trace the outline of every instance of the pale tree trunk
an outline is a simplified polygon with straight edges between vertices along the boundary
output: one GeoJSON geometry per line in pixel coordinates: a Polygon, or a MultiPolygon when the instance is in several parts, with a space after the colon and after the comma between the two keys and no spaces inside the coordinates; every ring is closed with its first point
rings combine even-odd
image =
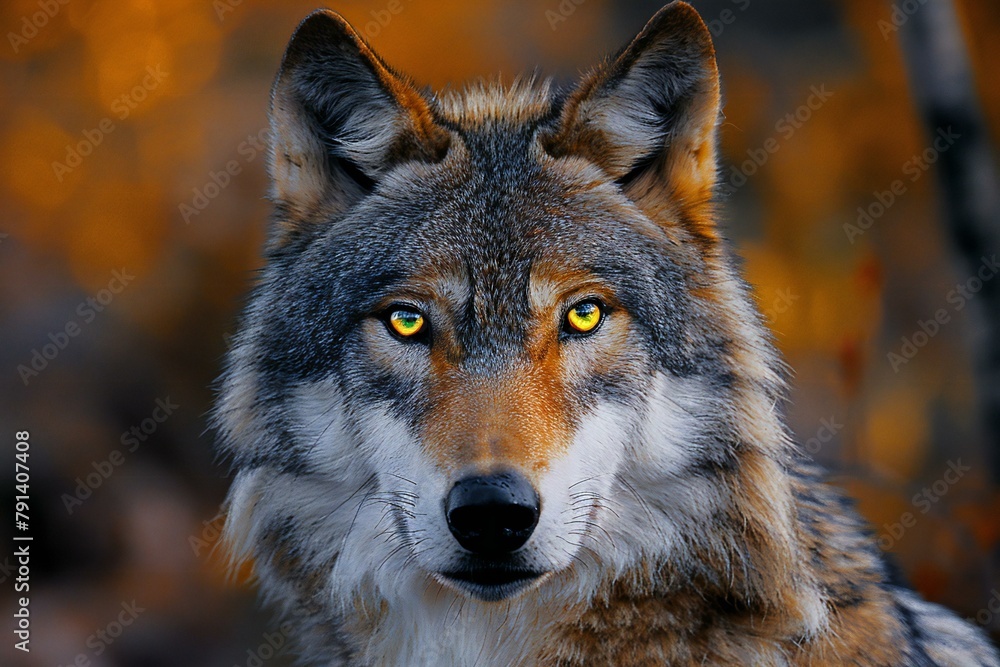
{"type": "MultiPolygon", "coordinates": [[[[968,277],[977,274],[994,254],[1000,254],[1000,186],[988,130],[978,102],[975,86],[962,32],[952,0],[923,0],[918,9],[907,15],[899,32],[914,99],[932,140],[940,130],[951,131],[959,136],[955,144],[940,153],[935,169],[941,182],[944,212],[949,235],[968,277]]],[[[969,303],[970,315],[981,325],[974,352],[979,393],[984,418],[985,440],[988,446],[994,481],[1000,481],[1000,275],[984,281],[982,289],[969,303]]],[[[992,79],[993,72],[984,74],[992,79]]]]}

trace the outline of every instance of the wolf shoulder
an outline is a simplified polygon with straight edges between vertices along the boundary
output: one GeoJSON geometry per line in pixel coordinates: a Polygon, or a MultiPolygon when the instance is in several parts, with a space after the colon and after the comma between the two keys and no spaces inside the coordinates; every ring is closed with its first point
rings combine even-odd
{"type": "Polygon", "coordinates": [[[893,586],[888,589],[895,600],[902,620],[908,628],[914,651],[914,667],[1000,667],[1000,656],[990,643],[983,631],[942,606],[925,601],[909,590],[893,586]]]}

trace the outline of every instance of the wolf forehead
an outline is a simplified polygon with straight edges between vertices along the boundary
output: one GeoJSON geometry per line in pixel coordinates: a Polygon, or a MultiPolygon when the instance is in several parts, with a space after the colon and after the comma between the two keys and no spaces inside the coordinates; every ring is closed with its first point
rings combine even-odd
{"type": "Polygon", "coordinates": [[[689,310],[680,265],[671,257],[669,237],[632,206],[614,183],[588,165],[555,160],[538,150],[541,119],[519,123],[488,121],[477,126],[456,129],[449,157],[437,164],[411,163],[396,167],[364,200],[331,223],[302,250],[273,257],[277,269],[267,272],[282,305],[272,311],[270,350],[286,349],[296,357],[279,366],[297,379],[314,379],[336,368],[349,333],[393,299],[420,306],[434,302],[458,315],[454,321],[458,342],[469,355],[505,347],[508,353],[521,347],[540,315],[539,307],[569,306],[559,299],[570,294],[606,296],[635,322],[637,332],[647,332],[651,346],[672,347],[666,356],[677,363],[681,324],[689,310]]]}
{"type": "MultiPolygon", "coordinates": [[[[703,372],[725,376],[726,329],[711,308],[741,289],[726,271],[713,222],[715,128],[719,95],[713,51],[700,20],[686,5],[678,5],[648,25],[636,40],[564,95],[539,79],[523,78],[508,86],[488,82],[437,95],[418,90],[410,80],[389,67],[339,14],[320,10],[303,21],[290,42],[272,91],[270,172],[276,212],[263,277],[251,304],[229,368],[258,371],[263,391],[346,373],[347,364],[367,362],[360,350],[375,318],[396,299],[426,307],[433,349],[435,325],[456,338],[464,360],[522,356],[532,328],[589,284],[606,300],[617,331],[641,338],[638,348],[675,375],[703,372]],[[462,317],[440,318],[442,304],[462,317]]],[[[403,354],[387,345],[383,357],[403,354]]]]}

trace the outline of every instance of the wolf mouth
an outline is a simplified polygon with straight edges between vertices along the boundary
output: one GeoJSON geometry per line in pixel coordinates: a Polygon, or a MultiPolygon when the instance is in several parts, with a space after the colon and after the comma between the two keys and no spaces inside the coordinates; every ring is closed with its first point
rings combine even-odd
{"type": "Polygon", "coordinates": [[[439,573],[439,577],[446,583],[450,584],[475,597],[485,601],[499,601],[510,597],[523,590],[547,573],[538,571],[499,567],[485,568],[479,567],[471,569],[457,570],[439,573]]]}

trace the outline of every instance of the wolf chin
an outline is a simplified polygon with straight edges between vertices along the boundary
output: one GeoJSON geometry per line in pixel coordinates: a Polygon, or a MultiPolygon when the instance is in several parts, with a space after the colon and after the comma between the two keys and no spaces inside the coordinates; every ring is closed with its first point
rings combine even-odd
{"type": "Polygon", "coordinates": [[[262,590],[293,626],[304,662],[317,665],[761,665],[998,666],[1000,662],[980,631],[893,583],[863,521],[797,450],[783,422],[783,365],[716,223],[719,78],[709,31],[691,6],[677,1],[661,9],[631,43],[563,93],[537,78],[475,85],[461,92],[427,94],[386,64],[339,14],[318,10],[301,23],[288,46],[272,92],[270,166],[276,212],[263,269],[228,358],[215,416],[224,452],[235,465],[225,534],[236,559],[252,559],[262,590]]]}

